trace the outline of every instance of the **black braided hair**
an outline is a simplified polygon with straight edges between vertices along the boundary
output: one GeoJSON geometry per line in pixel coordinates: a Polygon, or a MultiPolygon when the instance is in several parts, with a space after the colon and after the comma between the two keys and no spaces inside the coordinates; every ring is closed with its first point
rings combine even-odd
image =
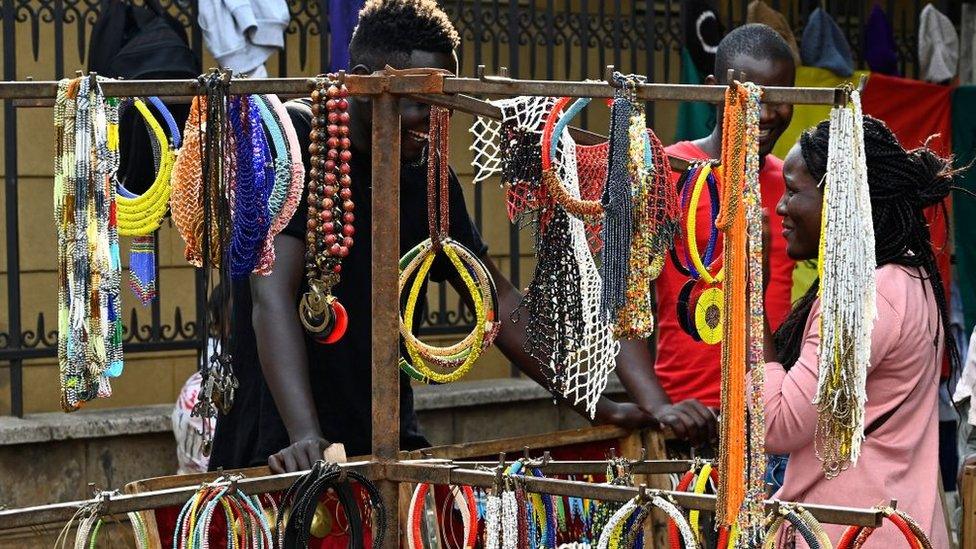
{"type": "MultiPolygon", "coordinates": [[[[930,230],[922,210],[940,203],[945,211],[944,199],[948,196],[954,174],[950,159],[942,158],[926,146],[906,151],[891,130],[881,120],[865,115],[863,125],[869,190],[875,234],[876,266],[892,264],[919,268],[922,284],[927,280],[931,284],[943,326],[933,343],[937,345],[939,336],[943,338],[952,370],[958,370],[960,359],[949,329],[949,315],[945,289],[937,267],[930,230]]],[[[774,336],[777,358],[787,369],[795,364],[799,356],[807,320],[819,286],[818,282],[800,299],[774,336]]],[[[829,121],[825,121],[803,133],[799,141],[803,158],[811,175],[820,182],[826,174],[829,136],[829,121]]]]}

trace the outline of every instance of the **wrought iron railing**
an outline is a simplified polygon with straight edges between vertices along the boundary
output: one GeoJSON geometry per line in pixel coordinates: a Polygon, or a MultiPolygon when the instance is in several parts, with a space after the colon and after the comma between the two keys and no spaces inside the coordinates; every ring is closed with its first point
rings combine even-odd
{"type": "MultiPolygon", "coordinates": [[[[682,36],[679,1],[523,0],[451,0],[442,2],[464,39],[460,55],[463,74],[471,75],[479,63],[495,70],[504,65],[517,77],[578,79],[598,77],[606,63],[647,76],[653,81],[676,81],[682,36]]],[[[44,65],[46,74],[31,73],[35,79],[59,78],[86,64],[91,29],[96,20],[103,0],[2,0],[3,78],[10,81],[28,76],[18,69],[18,60],[26,57],[18,48],[29,35],[30,57],[36,63],[50,55],[54,65],[44,65]]],[[[27,361],[56,355],[56,325],[41,312],[22,311],[21,282],[17,109],[7,101],[4,105],[6,289],[6,331],[0,332],[0,358],[9,368],[11,415],[23,415],[23,367],[27,361]]],[[[201,330],[206,300],[202,276],[196,276],[196,311],[187,314],[178,307],[164,316],[158,301],[151,307],[148,324],[142,323],[133,309],[125,335],[127,353],[174,350],[202,351],[206,342],[201,330]]],[[[286,32],[286,48],[276,56],[278,76],[326,72],[330,55],[328,0],[289,0],[292,20],[286,32]]],[[[424,330],[435,334],[465,330],[475,319],[443,286],[431,292],[424,330]]],[[[915,20],[923,2],[888,1],[884,4],[892,20],[906,75],[917,74],[915,20]]],[[[843,28],[855,52],[861,51],[863,21],[871,2],[826,1],[822,3],[843,28]]],[[[186,27],[194,53],[204,56],[195,0],[161,0],[186,27]]],[[[800,37],[808,9],[800,0],[774,1],[769,3],[784,13],[800,37]]],[[[509,231],[510,275],[515,284],[525,282],[518,258],[522,256],[517,228],[509,231]]],[[[744,20],[747,0],[720,1],[725,27],[730,28],[744,20]]],[[[483,224],[483,192],[477,188],[472,211],[478,226],[483,224]]],[[[649,120],[653,125],[654,105],[649,106],[649,120]]],[[[31,291],[54,291],[51,287],[31,291]]]]}

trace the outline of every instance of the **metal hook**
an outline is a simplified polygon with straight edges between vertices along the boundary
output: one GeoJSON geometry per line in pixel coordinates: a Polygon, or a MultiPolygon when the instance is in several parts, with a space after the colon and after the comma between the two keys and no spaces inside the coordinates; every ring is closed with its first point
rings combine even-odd
{"type": "Polygon", "coordinates": [[[88,75],[89,81],[89,85],[90,89],[94,90],[94,89],[97,85],[97,73],[95,72],[90,72],[88,75]]]}
{"type": "Polygon", "coordinates": [[[623,87],[623,83],[619,81],[616,77],[616,70],[614,65],[606,65],[604,72],[604,78],[608,85],[616,89],[619,89],[623,87]]]}
{"type": "Polygon", "coordinates": [[[528,446],[524,446],[523,449],[523,458],[524,458],[526,462],[531,461],[530,455],[530,451],[528,446]]]}
{"type": "Polygon", "coordinates": [[[896,499],[891,499],[889,505],[889,506],[893,511],[897,510],[898,500],[896,499]]]}
{"type": "Polygon", "coordinates": [[[862,74],[859,79],[858,85],[857,86],[857,90],[859,94],[863,93],[867,83],[868,79],[868,74],[862,74]]]}
{"type": "Polygon", "coordinates": [[[646,502],[649,500],[647,492],[647,488],[646,484],[639,484],[638,493],[638,502],[641,503],[646,502]]]}
{"type": "Polygon", "coordinates": [[[551,455],[549,451],[548,450],[543,452],[543,454],[541,466],[544,467],[548,465],[550,463],[551,459],[551,455]]]}
{"type": "Polygon", "coordinates": [[[776,499],[775,498],[772,502],[772,516],[775,517],[779,515],[781,510],[781,504],[780,500],[776,499]]]}
{"type": "Polygon", "coordinates": [[[341,87],[344,83],[346,76],[346,71],[344,70],[339,70],[336,76],[336,84],[341,87]]]}
{"type": "Polygon", "coordinates": [[[232,69],[224,68],[221,73],[221,82],[224,84],[229,84],[233,77],[233,73],[232,69]]]}
{"type": "Polygon", "coordinates": [[[486,74],[485,65],[478,65],[476,69],[476,75],[479,80],[483,82],[495,82],[506,83],[511,82],[508,69],[507,67],[499,67],[499,74],[496,76],[486,74]]]}

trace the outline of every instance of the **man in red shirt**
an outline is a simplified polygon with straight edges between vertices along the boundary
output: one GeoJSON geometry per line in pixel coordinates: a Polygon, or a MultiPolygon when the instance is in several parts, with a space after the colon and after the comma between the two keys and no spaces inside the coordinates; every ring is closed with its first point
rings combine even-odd
{"type": "MultiPolygon", "coordinates": [[[[681,438],[696,441],[714,440],[717,435],[717,409],[720,403],[720,374],[721,344],[711,345],[696,341],[681,328],[677,315],[678,296],[688,277],[679,273],[669,257],[661,274],[655,283],[657,310],[656,342],[649,345],[648,368],[639,371],[632,366],[618,367],[618,375],[634,402],[681,438]]],[[[715,74],[706,79],[707,84],[725,85],[728,68],[744,73],[746,80],[765,86],[793,86],[795,73],[794,59],[788,45],[775,30],[763,24],[748,24],[733,30],[720,43],[716,51],[715,74]]],[[[792,104],[763,104],[760,120],[760,182],[763,208],[772,213],[784,192],[782,173],[783,161],[770,154],[777,140],[789,125],[792,115],[792,104]]],[[[769,215],[770,251],[770,277],[764,306],[772,328],[776,329],[790,311],[793,262],[787,256],[781,230],[782,217],[769,215]]],[[[719,159],[721,155],[722,119],[723,106],[718,104],[716,116],[718,124],[710,135],[701,139],[676,143],[666,149],[670,156],[691,160],[719,159]]],[[[696,211],[696,234],[701,251],[706,248],[711,224],[711,206],[706,192],[696,211]]],[[[715,174],[721,186],[721,171],[715,174]]],[[[675,180],[682,174],[672,173],[675,180]]],[[[721,243],[715,253],[720,254],[721,243]]]]}

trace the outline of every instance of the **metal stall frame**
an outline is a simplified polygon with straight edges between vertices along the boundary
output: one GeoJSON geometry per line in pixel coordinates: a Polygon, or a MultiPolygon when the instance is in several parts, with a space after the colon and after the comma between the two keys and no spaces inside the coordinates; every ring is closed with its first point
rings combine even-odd
{"type": "MultiPolygon", "coordinates": [[[[366,95],[372,98],[372,273],[372,460],[343,465],[366,473],[379,487],[390,519],[388,523],[399,536],[398,485],[404,482],[427,482],[492,487],[497,473],[466,468],[464,464],[435,460],[399,461],[399,329],[398,304],[400,124],[398,98],[404,95],[489,117],[494,113],[486,103],[458,94],[501,95],[505,96],[528,95],[612,98],[617,90],[607,81],[546,81],[513,79],[503,76],[489,76],[479,69],[479,78],[460,78],[427,69],[396,70],[388,67],[371,75],[340,74],[351,95],[366,95]]],[[[525,488],[555,495],[567,495],[613,501],[628,501],[644,489],[591,484],[566,480],[525,478],[525,488]]],[[[105,96],[140,96],[185,97],[199,94],[201,85],[195,80],[158,80],[154,81],[101,81],[105,96]]],[[[101,512],[111,514],[164,507],[184,502],[198,488],[194,486],[129,495],[100,497],[101,512]]],[[[645,83],[636,87],[636,97],[646,101],[689,101],[724,102],[726,86],[645,83]]],[[[83,502],[70,502],[22,509],[0,511],[0,530],[67,521],[83,502]]],[[[774,103],[841,105],[848,101],[848,88],[801,88],[765,87],[764,101],[774,103]]],[[[231,79],[229,94],[277,93],[283,95],[307,95],[316,83],[312,78],[231,79]]],[[[56,81],[0,82],[0,98],[21,107],[49,105],[57,90],[56,81]]],[[[804,505],[819,521],[877,527],[883,517],[880,510],[804,505]]],[[[301,473],[235,480],[237,488],[255,493],[285,490],[301,473]]],[[[664,491],[687,509],[714,510],[716,497],[664,491]]],[[[768,501],[766,509],[773,510],[780,502],[768,501]]],[[[577,468],[597,467],[595,463],[580,463],[577,468]]],[[[590,133],[590,140],[601,137],[590,133]]]]}

